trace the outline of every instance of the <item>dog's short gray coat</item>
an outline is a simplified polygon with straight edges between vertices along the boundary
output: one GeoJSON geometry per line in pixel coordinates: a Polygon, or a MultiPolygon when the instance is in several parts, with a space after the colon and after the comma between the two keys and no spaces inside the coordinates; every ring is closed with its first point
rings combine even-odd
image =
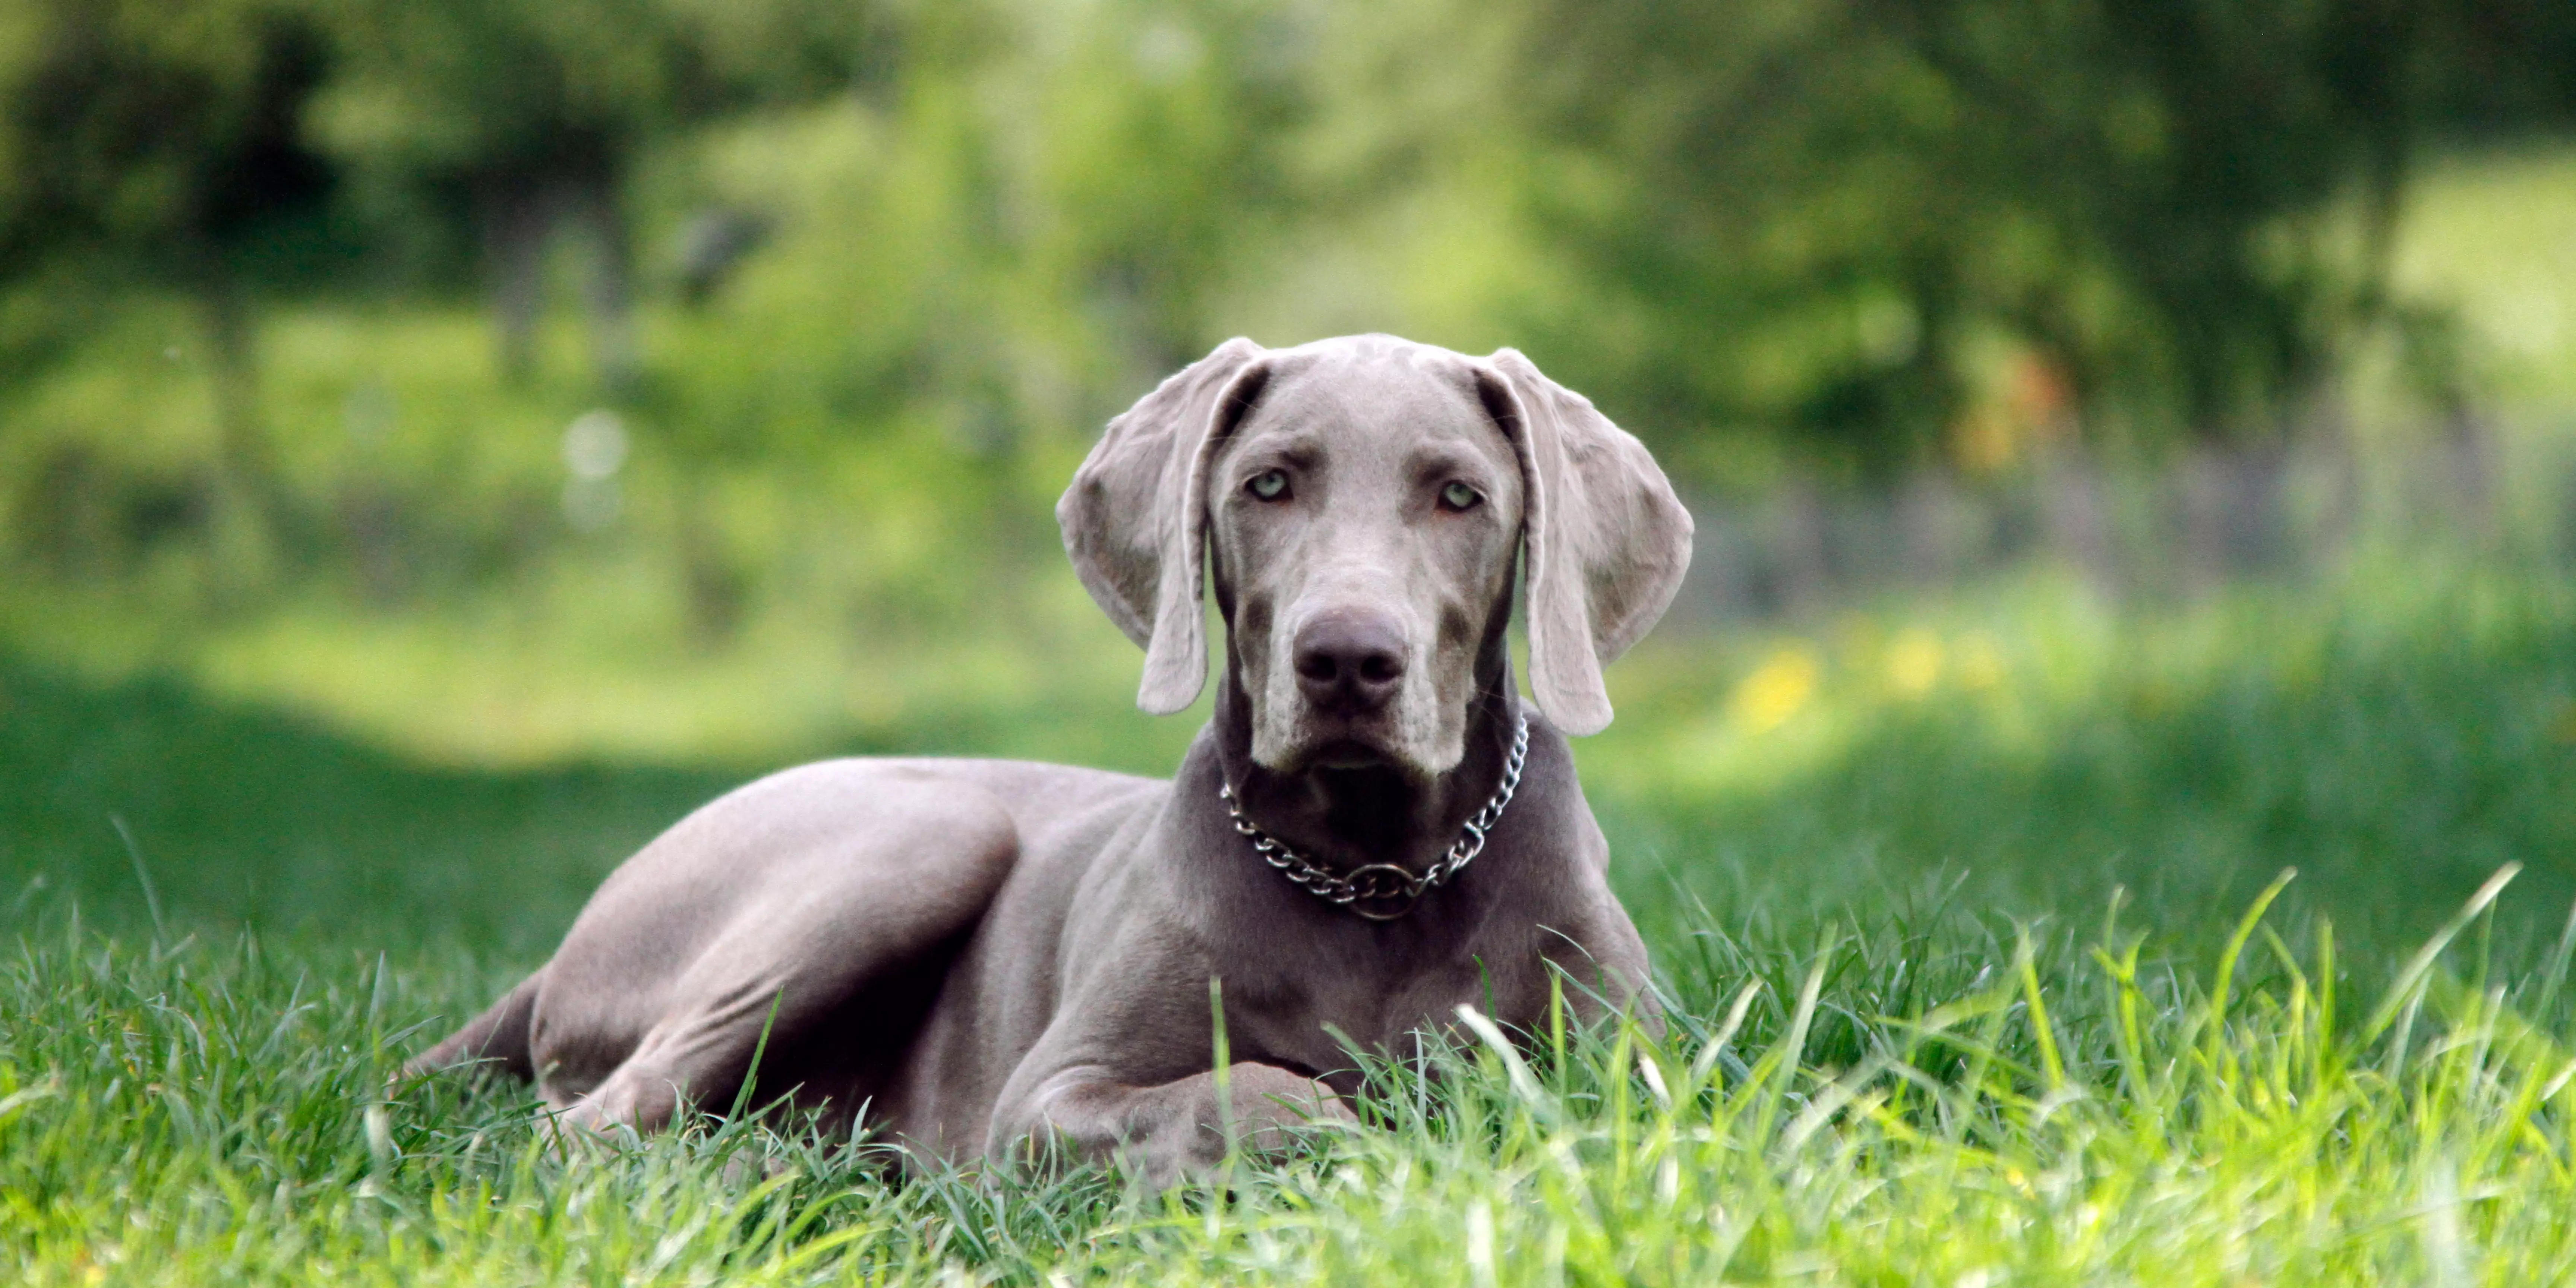
{"type": "Polygon", "coordinates": [[[1169,783],[1067,766],[978,760],[854,759],[807,765],[760,780],[696,811],[605,880],[551,960],[483,1015],[415,1061],[416,1071],[486,1060],[527,1079],[573,1124],[654,1128],[686,1104],[730,1104],[761,1046],[757,1083],[938,1157],[1007,1156],[1035,1140],[1172,1179],[1222,1157],[1221,1122],[1256,1149],[1316,1117],[1348,1120],[1356,1082],[1345,1041],[1390,1054],[1470,1002],[1522,1027],[1544,1022],[1553,963],[1615,1004],[1639,997],[1648,964],[1636,931],[1606,884],[1607,847],[1581,794],[1565,734],[1596,732],[1611,716],[1600,670],[1660,617],[1687,563],[1691,522],[1642,445],[1509,349],[1483,360],[1379,335],[1273,351],[1236,339],[1172,378],[1111,424],[1058,507],[1069,554],[1094,598],[1148,653],[1139,705],[1161,713],[1184,708],[1205,685],[1202,590],[1212,580],[1228,631],[1214,714],[1169,783]],[[1218,796],[1229,783],[1258,825],[1336,871],[1378,862],[1425,869],[1495,792],[1516,722],[1531,721],[1526,774],[1479,858],[1395,920],[1372,921],[1318,899],[1257,859],[1218,796]],[[1505,641],[1517,570],[1525,596],[1535,710],[1515,694],[1505,641]],[[1232,1064],[1217,1104],[1210,980],[1220,981],[1232,1064]]]}

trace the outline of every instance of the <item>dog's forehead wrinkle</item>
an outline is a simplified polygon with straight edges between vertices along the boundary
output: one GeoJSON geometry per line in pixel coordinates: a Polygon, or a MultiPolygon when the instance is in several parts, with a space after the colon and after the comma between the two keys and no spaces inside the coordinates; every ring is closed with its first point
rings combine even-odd
{"type": "Polygon", "coordinates": [[[1254,421],[1272,419],[1330,425],[1369,436],[1472,435],[1480,422],[1491,422],[1463,375],[1426,364],[1416,356],[1364,352],[1315,359],[1275,376],[1254,421]]]}
{"type": "Polygon", "coordinates": [[[1432,442],[1416,447],[1407,457],[1407,473],[1418,478],[1464,475],[1494,478],[1517,474],[1516,464],[1509,455],[1488,450],[1480,451],[1465,443],[1432,442]]]}
{"type": "Polygon", "coordinates": [[[1229,469],[1242,469],[1257,465],[1284,464],[1304,469],[1319,466],[1325,453],[1323,440],[1310,429],[1301,426],[1256,428],[1239,433],[1218,459],[1229,469]]]}

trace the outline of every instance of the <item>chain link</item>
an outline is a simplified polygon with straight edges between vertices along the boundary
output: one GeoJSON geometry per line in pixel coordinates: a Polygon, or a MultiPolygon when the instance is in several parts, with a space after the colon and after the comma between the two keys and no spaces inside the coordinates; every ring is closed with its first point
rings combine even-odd
{"type": "Polygon", "coordinates": [[[1229,811],[1235,830],[1249,840],[1256,854],[1293,883],[1329,902],[1370,920],[1385,921],[1403,917],[1424,893],[1448,880],[1480,854],[1520,782],[1528,744],[1529,724],[1525,713],[1520,718],[1495,796],[1463,824],[1461,834],[1440,860],[1418,874],[1396,864],[1368,864],[1341,875],[1325,868],[1263,831],[1245,815],[1230,784],[1221,780],[1219,795],[1229,811]],[[1399,900],[1404,903],[1390,911],[1362,905],[1399,900]]]}

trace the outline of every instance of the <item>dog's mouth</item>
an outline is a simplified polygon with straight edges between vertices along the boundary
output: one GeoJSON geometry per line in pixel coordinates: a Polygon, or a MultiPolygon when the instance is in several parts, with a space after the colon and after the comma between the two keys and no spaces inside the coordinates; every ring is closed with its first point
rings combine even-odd
{"type": "Polygon", "coordinates": [[[1425,762],[1424,752],[1394,706],[1360,712],[1334,711],[1301,701],[1267,721],[1255,712],[1255,758],[1269,771],[1293,775],[1317,771],[1388,771],[1415,781],[1438,771],[1425,762]]]}
{"type": "Polygon", "coordinates": [[[1335,773],[1393,774],[1411,781],[1424,774],[1415,757],[1392,736],[1338,727],[1311,731],[1310,736],[1286,743],[1275,757],[1259,759],[1263,766],[1275,773],[1301,775],[1320,772],[1335,773]]]}
{"type": "Polygon", "coordinates": [[[1356,720],[1326,719],[1308,725],[1306,739],[1276,768],[1293,773],[1325,772],[1388,775],[1416,784],[1440,772],[1424,762],[1420,749],[1404,738],[1393,722],[1381,717],[1356,720]]]}
{"type": "Polygon", "coordinates": [[[1389,768],[1400,766],[1409,760],[1394,711],[1385,708],[1357,711],[1338,711],[1307,703],[1301,714],[1302,753],[1296,757],[1307,768],[1335,770],[1389,768]]]}
{"type": "Polygon", "coordinates": [[[1306,760],[1311,767],[1329,770],[1352,770],[1388,767],[1393,764],[1393,757],[1382,747],[1372,741],[1350,736],[1338,736],[1316,743],[1306,760]]]}

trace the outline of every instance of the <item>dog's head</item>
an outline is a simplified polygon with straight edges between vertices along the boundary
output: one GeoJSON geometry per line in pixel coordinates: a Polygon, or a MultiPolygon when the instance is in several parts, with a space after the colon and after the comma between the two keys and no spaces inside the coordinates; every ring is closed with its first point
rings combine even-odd
{"type": "Polygon", "coordinates": [[[1553,724],[1572,735],[1596,732],[1612,718],[1600,668],[1645,634],[1669,604],[1687,566],[1692,522],[1643,446],[1509,348],[1482,360],[1385,336],[1356,336],[1274,351],[1237,338],[1176,375],[1111,423],[1057,507],[1068,551],[1091,596],[1148,653],[1138,705],[1157,714],[1185,708],[1204,686],[1203,565],[1212,565],[1250,717],[1253,759],[1274,772],[1381,764],[1427,778],[1460,761],[1479,654],[1498,639],[1508,616],[1516,554],[1525,570],[1532,695],[1553,724]]]}

